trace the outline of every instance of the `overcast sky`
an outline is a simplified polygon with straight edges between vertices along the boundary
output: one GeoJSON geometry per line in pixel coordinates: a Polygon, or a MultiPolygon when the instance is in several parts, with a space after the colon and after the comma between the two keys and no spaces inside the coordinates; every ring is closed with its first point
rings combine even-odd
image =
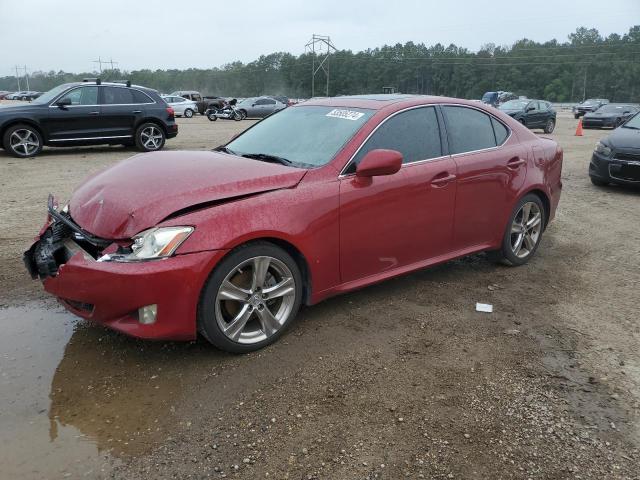
{"type": "Polygon", "coordinates": [[[579,26],[596,27],[601,34],[624,33],[635,23],[640,23],[640,0],[560,0],[555,2],[499,0],[323,0],[319,1],[289,0],[154,0],[109,0],[97,2],[90,0],[0,0],[0,76],[15,74],[14,65],[27,65],[27,70],[60,70],[82,72],[97,70],[96,58],[113,59],[121,69],[211,67],[237,60],[252,61],[262,54],[283,51],[300,54],[313,33],[329,35],[337,48],[356,51],[399,42],[456,44],[474,50],[487,43],[506,45],[524,37],[538,41],[555,38],[562,42],[579,26]]]}

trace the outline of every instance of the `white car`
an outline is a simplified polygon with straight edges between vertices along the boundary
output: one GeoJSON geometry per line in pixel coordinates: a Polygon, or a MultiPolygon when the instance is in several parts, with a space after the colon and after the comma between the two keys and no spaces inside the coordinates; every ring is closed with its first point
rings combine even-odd
{"type": "Polygon", "coordinates": [[[166,101],[168,105],[174,109],[176,116],[183,116],[187,118],[193,117],[194,113],[198,112],[198,108],[195,101],[189,100],[179,96],[167,95],[161,97],[166,101]]]}

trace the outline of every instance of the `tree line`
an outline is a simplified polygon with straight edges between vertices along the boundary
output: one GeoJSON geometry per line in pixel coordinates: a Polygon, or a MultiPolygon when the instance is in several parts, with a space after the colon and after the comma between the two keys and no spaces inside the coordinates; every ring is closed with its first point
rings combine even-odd
{"type": "MultiPolygon", "coordinates": [[[[640,102],[640,24],[629,29],[628,33],[603,36],[595,29],[580,27],[562,43],[554,39],[543,43],[522,39],[509,46],[484,45],[476,53],[452,44],[448,46],[438,44],[431,46],[410,42],[360,51],[340,50],[332,53],[329,62],[329,96],[383,92],[383,87],[392,87],[396,92],[439,95],[467,98],[480,98],[485,91],[505,90],[533,98],[541,98],[554,102],[572,102],[591,97],[606,98],[616,102],[640,102]]],[[[314,61],[316,66],[322,57],[308,52],[298,56],[282,52],[262,56],[249,63],[235,62],[211,69],[162,70],[102,71],[103,80],[130,79],[133,83],[153,88],[165,93],[177,90],[197,90],[206,95],[246,97],[267,94],[280,94],[295,98],[310,97],[312,88],[311,75],[314,61]]],[[[31,90],[45,91],[59,84],[97,76],[97,72],[75,73],[49,71],[32,73],[29,78],[31,90]]],[[[325,95],[326,78],[322,70],[315,76],[315,95],[325,95]]],[[[0,77],[0,90],[16,90],[17,86],[15,76],[0,77]]]]}

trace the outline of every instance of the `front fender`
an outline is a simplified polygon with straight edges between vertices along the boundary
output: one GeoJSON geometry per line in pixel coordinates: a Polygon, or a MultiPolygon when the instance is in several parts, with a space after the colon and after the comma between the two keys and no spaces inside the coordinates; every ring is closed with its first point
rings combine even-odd
{"type": "Polygon", "coordinates": [[[295,188],[277,190],[230,201],[161,222],[160,226],[193,225],[195,229],[191,236],[182,244],[176,253],[181,254],[212,250],[229,250],[251,241],[261,239],[277,239],[289,244],[299,251],[306,260],[313,282],[313,291],[320,291],[338,284],[340,279],[339,272],[339,183],[335,180],[325,182],[302,184],[295,188]]]}

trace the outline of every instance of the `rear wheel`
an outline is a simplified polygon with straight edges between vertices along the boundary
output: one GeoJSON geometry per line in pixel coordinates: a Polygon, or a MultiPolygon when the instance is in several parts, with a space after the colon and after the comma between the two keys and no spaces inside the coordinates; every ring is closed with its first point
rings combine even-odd
{"type": "Polygon", "coordinates": [[[233,115],[233,119],[236,121],[240,121],[244,118],[241,112],[239,111],[234,111],[233,115]]]}
{"type": "Polygon", "coordinates": [[[513,266],[518,266],[526,263],[533,257],[540,243],[546,219],[546,211],[540,198],[534,194],[528,194],[521,199],[516,206],[508,222],[500,250],[488,252],[491,259],[498,262],[513,266]]]}
{"type": "Polygon", "coordinates": [[[166,138],[163,130],[159,125],[149,122],[148,123],[144,123],[137,129],[135,137],[136,146],[139,150],[148,152],[149,151],[156,151],[162,149],[165,143],[166,138]]]}
{"type": "Polygon", "coordinates": [[[185,117],[188,118],[192,118],[194,114],[194,111],[191,109],[185,109],[184,114],[185,117]]]}
{"type": "Polygon", "coordinates": [[[6,131],[3,137],[3,145],[5,150],[12,156],[22,158],[32,157],[38,155],[42,150],[43,144],[43,140],[41,135],[34,127],[23,124],[19,124],[11,127],[6,131]]]}
{"type": "Polygon", "coordinates": [[[302,280],[300,270],[295,261],[287,252],[269,242],[257,242],[239,248],[223,259],[210,276],[202,292],[198,312],[198,329],[209,342],[223,350],[235,353],[243,353],[259,349],[273,342],[280,337],[295,317],[300,307],[302,296],[302,280]]]}
{"type": "Polygon", "coordinates": [[[580,117],[580,115],[578,114],[574,114],[574,118],[577,119],[581,118],[580,117]]]}
{"type": "Polygon", "coordinates": [[[544,129],[544,133],[549,134],[550,134],[554,131],[555,127],[555,120],[552,118],[550,118],[545,125],[544,129]]]}

